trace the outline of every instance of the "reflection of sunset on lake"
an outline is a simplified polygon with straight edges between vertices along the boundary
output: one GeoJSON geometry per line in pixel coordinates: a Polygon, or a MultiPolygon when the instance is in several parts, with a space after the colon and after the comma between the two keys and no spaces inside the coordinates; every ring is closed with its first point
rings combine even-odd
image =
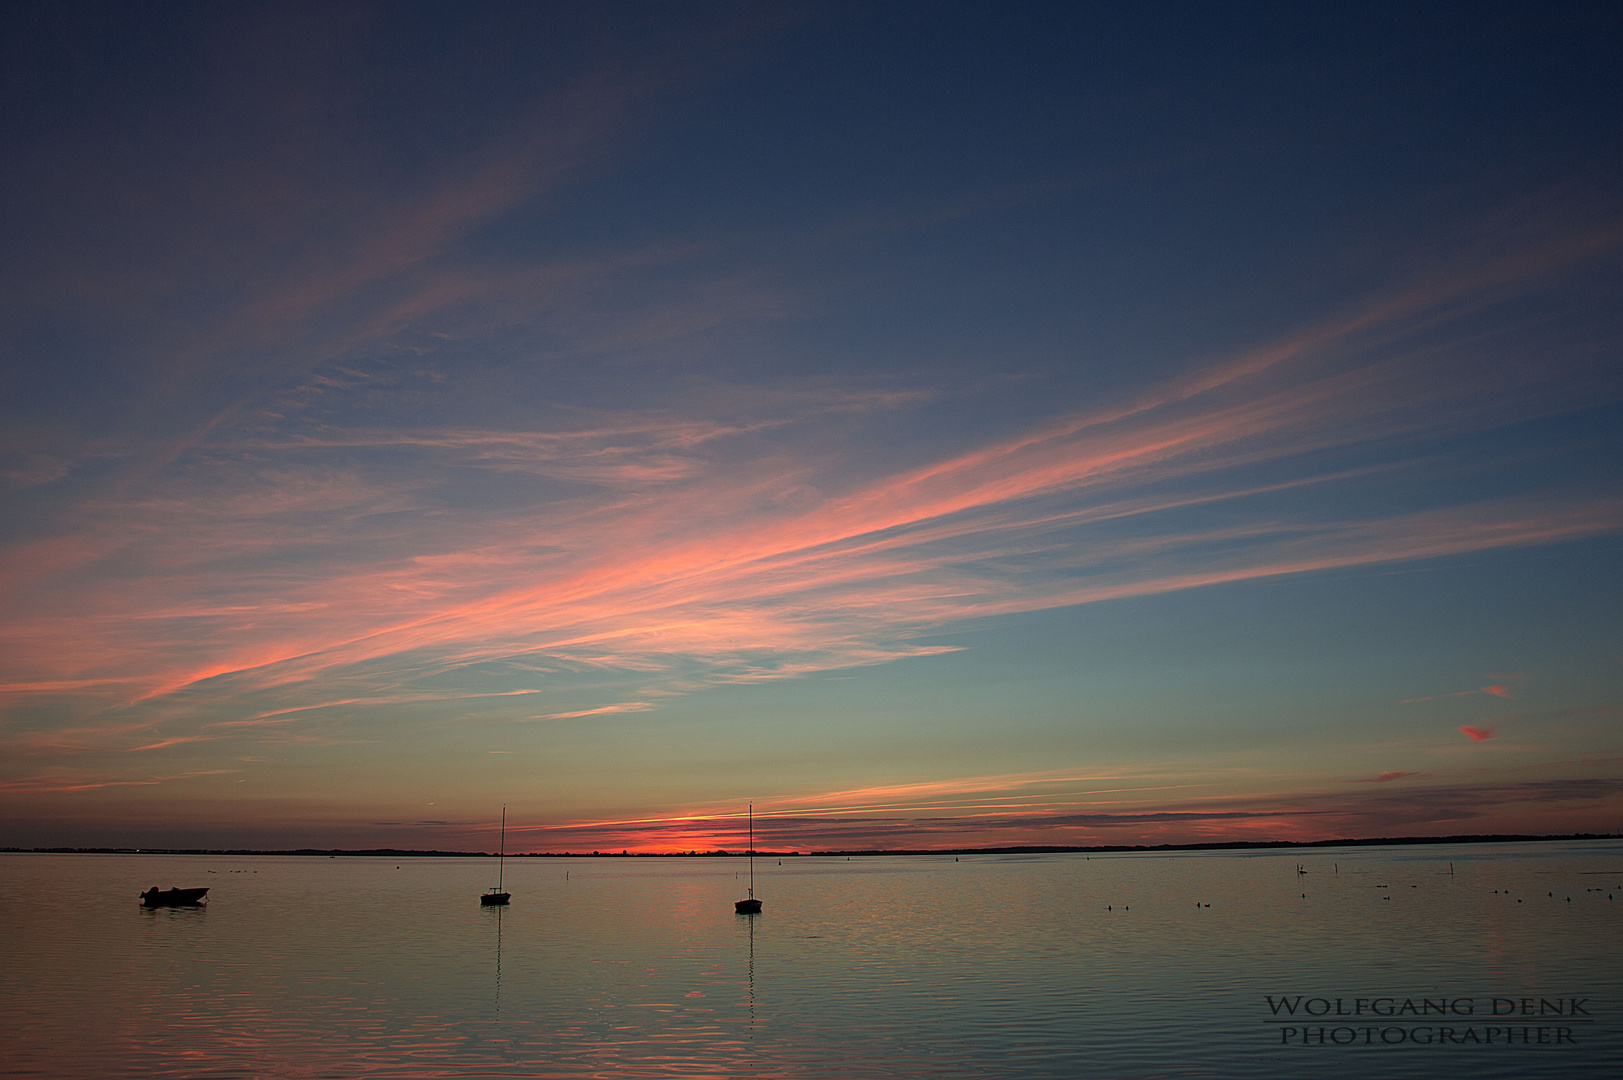
{"type": "Polygon", "coordinates": [[[493,860],[476,858],[0,854],[0,902],[53,889],[78,898],[71,913],[54,904],[7,905],[12,932],[0,939],[8,989],[7,1064],[21,1075],[292,1075],[625,1077],[775,1075],[793,1077],[1163,1077],[1171,1063],[1195,1074],[1224,1077],[1431,1078],[1442,1063],[1463,1075],[1548,1080],[1606,1075],[1623,1044],[1618,1018],[1618,904],[1590,887],[1597,880],[1623,891],[1616,840],[1168,853],[757,857],[759,915],[734,914],[747,860],[717,857],[546,857],[505,860],[511,907],[481,907],[472,898],[491,878],[493,860]],[[206,908],[141,909],[123,883],[196,877],[214,885],[206,908]],[[1526,999],[1559,1005],[1564,1014],[1510,1021],[1492,1011],[1526,999]],[[1398,1012],[1408,1002],[1450,1002],[1452,1013],[1398,1012]]]}

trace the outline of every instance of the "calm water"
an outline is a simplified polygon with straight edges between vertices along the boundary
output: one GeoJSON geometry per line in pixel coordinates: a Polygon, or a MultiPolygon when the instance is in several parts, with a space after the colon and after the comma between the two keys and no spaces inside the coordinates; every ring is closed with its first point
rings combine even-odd
{"type": "Polygon", "coordinates": [[[0,855],[0,1071],[9,1076],[338,1077],[1303,1077],[1429,1076],[1449,1070],[1474,1077],[1612,1077],[1623,1054],[1623,846],[1608,842],[1138,856],[900,857],[757,860],[761,917],[734,916],[742,859],[534,859],[507,863],[510,909],[480,908],[476,897],[494,879],[494,865],[447,859],[0,855]],[[1355,1010],[1358,997],[1450,1001],[1451,1016],[1303,1020],[1303,1008],[1355,1010]],[[206,909],[142,910],[136,894],[151,884],[212,887],[206,909]],[[1577,1017],[1494,1017],[1494,998],[1561,1006],[1582,998],[1577,1017]],[[1267,997],[1296,1001],[1298,1017],[1273,1015],[1267,997]]]}

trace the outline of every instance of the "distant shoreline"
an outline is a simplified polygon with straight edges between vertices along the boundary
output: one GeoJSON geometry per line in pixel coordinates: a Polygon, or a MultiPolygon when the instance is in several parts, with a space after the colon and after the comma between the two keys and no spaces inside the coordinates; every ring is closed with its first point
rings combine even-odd
{"type": "MultiPolygon", "coordinates": [[[[1099,854],[1336,848],[1623,839],[1621,834],[1576,833],[1551,835],[1491,834],[1420,837],[1350,838],[1316,841],[1240,841],[1185,844],[1073,846],[1037,845],[919,849],[854,849],[802,851],[773,851],[757,849],[755,854],[764,857],[842,857],[1043,854],[1068,853],[1099,854]]],[[[327,849],[305,848],[276,850],[83,847],[0,847],[0,854],[130,854],[215,856],[420,857],[495,858],[496,852],[380,848],[376,849],[327,849]]],[[[649,858],[744,857],[746,849],[647,853],[595,851],[509,853],[510,858],[649,858]]]]}

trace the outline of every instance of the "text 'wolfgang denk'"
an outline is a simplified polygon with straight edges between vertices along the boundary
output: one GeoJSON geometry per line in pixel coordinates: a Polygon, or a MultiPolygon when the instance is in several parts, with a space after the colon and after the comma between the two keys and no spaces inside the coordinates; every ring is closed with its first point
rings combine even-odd
{"type": "Polygon", "coordinates": [[[1581,1024],[1594,1020],[1587,997],[1480,997],[1472,996],[1406,997],[1387,996],[1353,997],[1270,996],[1265,997],[1273,1022],[1289,1021],[1279,1028],[1279,1045],[1335,1046],[1454,1045],[1575,1045],[1581,1024]]]}

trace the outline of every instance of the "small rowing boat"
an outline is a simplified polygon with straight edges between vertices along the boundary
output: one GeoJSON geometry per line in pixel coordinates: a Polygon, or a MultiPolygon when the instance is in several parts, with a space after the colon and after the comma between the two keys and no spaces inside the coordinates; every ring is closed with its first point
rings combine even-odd
{"type": "Polygon", "coordinates": [[[209,888],[194,888],[184,889],[173,887],[166,891],[161,891],[155,885],[140,895],[143,905],[150,908],[184,906],[197,906],[203,903],[205,895],[209,892],[209,888]]]}

